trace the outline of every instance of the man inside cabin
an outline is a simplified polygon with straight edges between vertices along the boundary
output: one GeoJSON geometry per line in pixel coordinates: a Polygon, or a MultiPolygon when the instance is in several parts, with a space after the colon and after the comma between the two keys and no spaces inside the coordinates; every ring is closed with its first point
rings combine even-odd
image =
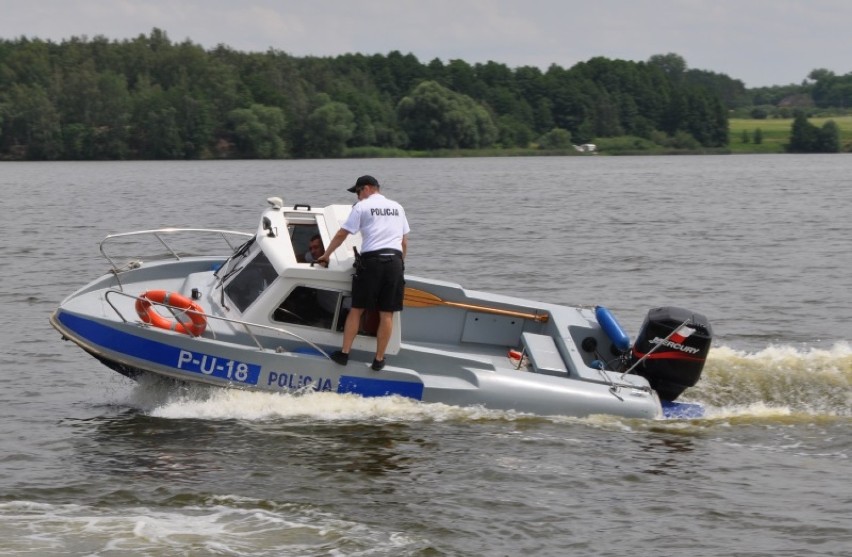
{"type": "Polygon", "coordinates": [[[309,239],[308,250],[305,254],[304,258],[307,263],[315,262],[323,255],[324,251],[322,240],[320,234],[315,234],[309,239]]]}
{"type": "Polygon", "coordinates": [[[345,240],[350,234],[362,233],[362,244],[360,261],[352,278],[352,306],[345,323],[342,349],[331,354],[331,359],[340,365],[348,364],[349,354],[365,310],[379,310],[376,353],[371,368],[378,372],[385,366],[385,351],[390,341],[393,325],[393,314],[403,309],[404,285],[404,261],[410,228],[404,210],[400,204],[381,195],[379,182],[369,174],[358,178],[355,185],[346,190],[357,195],[358,199],[349,216],[332,239],[324,254],[316,261],[327,268],[330,256],[345,240]]]}

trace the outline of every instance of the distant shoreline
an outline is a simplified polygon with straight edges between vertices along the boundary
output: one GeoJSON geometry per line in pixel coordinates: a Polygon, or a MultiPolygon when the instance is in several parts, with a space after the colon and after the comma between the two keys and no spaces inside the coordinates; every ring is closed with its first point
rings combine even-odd
{"type": "MultiPolygon", "coordinates": [[[[575,156],[579,157],[598,156],[634,156],[764,154],[787,154],[786,147],[790,140],[792,118],[773,118],[761,119],[729,118],[729,142],[727,146],[715,148],[698,148],[663,146],[646,139],[632,136],[601,138],[594,140],[595,150],[591,152],[580,152],[574,146],[560,149],[541,149],[534,147],[497,148],[419,151],[373,147],[351,148],[344,151],[341,159],[398,158],[429,158],[575,156]],[[760,142],[754,139],[759,130],[760,142]]],[[[841,153],[852,153],[852,114],[843,116],[811,118],[810,122],[819,127],[830,119],[836,123],[840,131],[841,153]]],[[[255,160],[232,158],[208,158],[192,160],[255,160]]],[[[16,162],[22,159],[0,158],[0,162],[16,162]]],[[[125,159],[130,160],[175,160],[171,159],[125,159]]],[[[285,158],[280,160],[310,160],[285,158]]],[[[70,163],[72,159],[58,159],[70,163]]]]}

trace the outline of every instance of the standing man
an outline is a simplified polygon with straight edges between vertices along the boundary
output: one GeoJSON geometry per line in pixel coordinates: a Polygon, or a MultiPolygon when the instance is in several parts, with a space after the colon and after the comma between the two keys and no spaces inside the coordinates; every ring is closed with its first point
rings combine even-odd
{"type": "Polygon", "coordinates": [[[407,249],[407,236],[410,230],[403,206],[381,195],[379,182],[373,176],[365,175],[358,178],[354,186],[347,189],[359,197],[347,219],[331,241],[325,253],[316,261],[326,267],[331,254],[344,242],[348,235],[362,232],[361,265],[357,268],[352,281],[352,306],[345,323],[342,349],[333,353],[330,358],[340,365],[347,365],[350,350],[358,331],[361,317],[365,310],[379,310],[376,353],[371,368],[377,372],[385,366],[385,352],[392,333],[394,312],[402,311],[404,292],[404,267],[403,262],[407,249]]]}

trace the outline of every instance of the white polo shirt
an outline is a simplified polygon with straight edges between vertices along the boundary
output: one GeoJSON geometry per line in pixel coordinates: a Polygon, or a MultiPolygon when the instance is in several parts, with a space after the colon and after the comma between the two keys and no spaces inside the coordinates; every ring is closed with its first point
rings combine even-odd
{"type": "Polygon", "coordinates": [[[362,232],[362,243],[361,252],[365,253],[382,249],[391,249],[402,251],[402,237],[409,233],[410,229],[404,210],[400,204],[388,199],[379,193],[375,193],[369,197],[356,203],[346,221],[342,224],[342,228],[351,234],[362,232]]]}

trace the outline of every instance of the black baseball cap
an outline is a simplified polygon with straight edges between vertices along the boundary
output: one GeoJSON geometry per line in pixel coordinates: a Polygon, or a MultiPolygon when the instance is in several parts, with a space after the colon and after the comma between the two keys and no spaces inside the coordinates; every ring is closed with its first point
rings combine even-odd
{"type": "Polygon", "coordinates": [[[363,175],[357,179],[355,185],[346,190],[350,192],[355,193],[358,188],[368,185],[378,187],[380,187],[379,183],[373,176],[367,175],[363,175]]]}

